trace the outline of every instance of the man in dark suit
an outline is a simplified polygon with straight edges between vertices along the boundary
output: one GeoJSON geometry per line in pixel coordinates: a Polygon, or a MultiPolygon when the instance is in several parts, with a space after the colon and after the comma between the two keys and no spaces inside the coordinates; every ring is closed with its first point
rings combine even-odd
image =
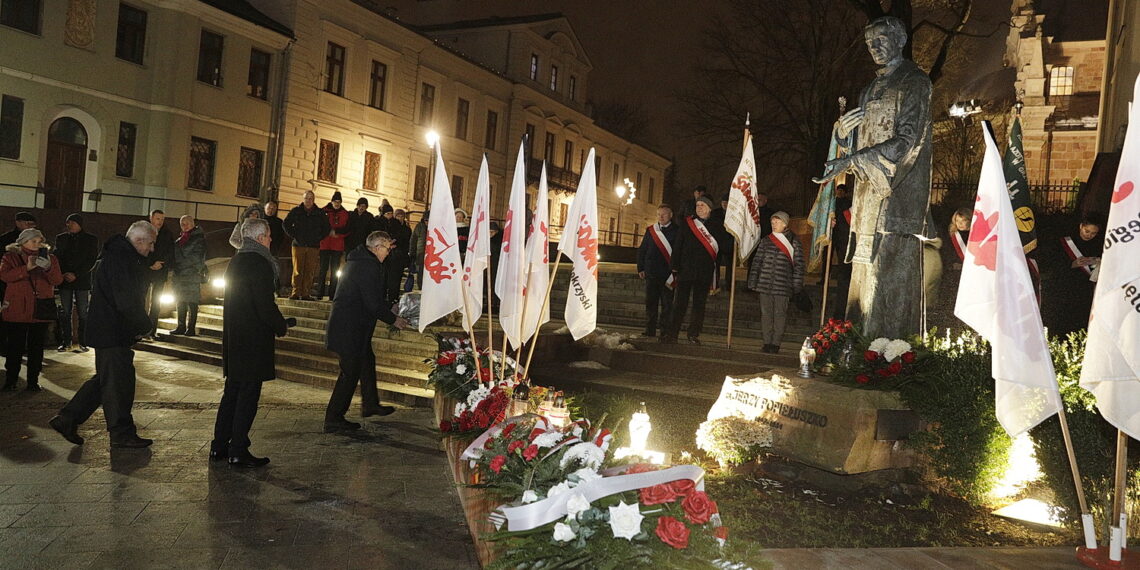
{"type": "Polygon", "coordinates": [[[150,213],[149,220],[157,232],[153,251],[148,255],[147,262],[148,269],[145,278],[150,287],[149,300],[149,317],[152,323],[151,330],[147,335],[151,340],[155,337],[158,319],[163,309],[160,300],[168,275],[172,267],[174,256],[174,239],[170,231],[165,228],[165,215],[162,210],[156,209],[150,213]]]}
{"type": "Polygon", "coordinates": [[[271,240],[270,227],[264,219],[249,218],[241,224],[242,245],[230,262],[225,275],[226,289],[223,304],[223,328],[222,351],[225,384],[215,423],[214,438],[210,445],[210,461],[228,460],[229,465],[246,468],[259,467],[269,463],[269,457],[253,457],[249,450],[249,432],[256,414],[261,391],[262,383],[275,378],[275,338],[286,334],[289,323],[281,314],[275,302],[278,279],[277,263],[270,250],[271,240]]]}
{"type": "Polygon", "coordinates": [[[693,309],[687,332],[689,343],[700,344],[699,337],[703,327],[706,301],[711,290],[716,288],[717,267],[716,262],[718,249],[725,242],[723,225],[718,225],[711,217],[713,203],[707,196],[697,199],[696,215],[686,217],[680,222],[672,259],[672,268],[676,275],[677,283],[672,323],[660,339],[662,343],[676,343],[691,296],[693,309]]]}
{"type": "Polygon", "coordinates": [[[385,271],[382,264],[395,246],[393,238],[385,232],[376,231],[371,233],[363,244],[349,253],[333,303],[326,331],[326,347],[338,354],[340,369],[325,415],[325,432],[333,432],[359,429],[361,424],[344,419],[358,382],[361,392],[363,417],[388,415],[396,410],[392,406],[380,406],[376,381],[376,367],[372,339],[376,321],[380,320],[403,330],[409,322],[392,313],[390,303],[385,297],[385,271]]]}
{"type": "Polygon", "coordinates": [[[645,302],[647,321],[644,337],[656,337],[659,313],[663,331],[668,329],[672,319],[673,285],[671,261],[673,246],[676,240],[677,224],[672,223],[673,212],[669,206],[662,204],[657,210],[657,223],[648,227],[639,248],[637,258],[637,268],[639,276],[645,280],[645,302]]]}
{"type": "Polygon", "coordinates": [[[88,345],[95,350],[96,375],[81,386],[73,397],[48,424],[73,444],[82,445],[85,440],[77,434],[77,427],[84,422],[102,405],[112,447],[138,448],[150,446],[153,440],[139,437],[131,414],[136,382],[132,345],[150,331],[150,320],[145,309],[146,282],[145,277],[147,255],[153,250],[156,233],[154,227],[146,220],[131,224],[125,235],[116,235],[107,241],[94,271],[91,303],[87,329],[88,345]]]}
{"type": "Polygon", "coordinates": [[[95,264],[99,253],[98,237],[83,230],[83,216],[77,212],[68,216],[66,220],[67,231],[56,236],[56,255],[59,261],[64,281],[57,287],[61,305],[59,328],[60,343],[57,350],[61,352],[69,350],[72,344],[72,318],[73,306],[78,314],[78,330],[76,336],[78,340],[80,352],[88,352],[85,333],[89,306],[91,285],[91,271],[95,264]]]}

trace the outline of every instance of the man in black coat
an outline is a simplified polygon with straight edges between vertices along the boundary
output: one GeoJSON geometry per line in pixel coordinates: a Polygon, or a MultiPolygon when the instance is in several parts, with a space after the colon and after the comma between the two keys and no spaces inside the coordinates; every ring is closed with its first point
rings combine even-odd
{"type": "Polygon", "coordinates": [[[657,211],[657,223],[647,228],[637,254],[637,268],[639,276],[645,281],[645,302],[647,321],[644,337],[656,337],[659,312],[663,331],[667,330],[671,323],[673,300],[673,286],[671,261],[673,246],[676,240],[677,225],[672,223],[673,211],[668,205],[661,205],[657,211]]]}
{"type": "Polygon", "coordinates": [[[711,290],[715,288],[717,250],[724,242],[722,225],[718,225],[711,217],[713,203],[706,195],[697,200],[696,215],[684,218],[680,224],[672,258],[672,266],[677,282],[672,323],[660,340],[664,343],[675,343],[677,339],[691,296],[693,311],[688,330],[688,341],[693,344],[700,344],[699,337],[702,330],[707,298],[711,290]]]}
{"type": "Polygon", "coordinates": [[[150,446],[153,440],[138,437],[131,413],[135,391],[136,379],[131,346],[150,331],[150,320],[145,309],[146,283],[144,275],[148,254],[153,250],[156,233],[154,228],[147,220],[132,223],[125,235],[116,235],[105,243],[100,260],[94,269],[92,296],[87,333],[89,346],[95,349],[96,375],[81,386],[73,397],[48,424],[72,443],[80,445],[85,441],[77,433],[78,426],[84,422],[102,405],[112,447],[140,448],[150,446]]]}
{"type": "Polygon", "coordinates": [[[347,228],[348,232],[345,237],[344,252],[350,252],[360,245],[364,243],[368,235],[372,230],[374,223],[374,215],[368,211],[368,200],[364,197],[360,197],[357,202],[356,209],[349,213],[349,219],[347,228]]]}
{"type": "Polygon", "coordinates": [[[223,326],[222,353],[225,384],[215,423],[214,438],[211,443],[210,461],[226,460],[234,467],[260,467],[270,462],[268,457],[253,457],[249,450],[249,431],[257,412],[262,383],[275,378],[275,337],[285,336],[289,322],[281,314],[275,302],[275,293],[278,280],[276,261],[270,252],[271,236],[268,223],[260,219],[247,219],[241,224],[242,245],[230,262],[225,273],[226,289],[223,305],[223,326]]]}
{"type": "Polygon", "coordinates": [[[56,253],[64,280],[58,287],[61,304],[59,327],[61,341],[57,350],[63,352],[70,349],[72,342],[72,317],[73,305],[78,313],[78,329],[77,334],[80,352],[88,352],[85,333],[90,298],[91,282],[91,271],[95,264],[99,253],[98,237],[83,230],[83,218],[79,213],[73,213],[66,218],[67,231],[56,236],[56,253]]]}
{"type": "Polygon", "coordinates": [[[147,336],[151,339],[155,337],[158,319],[163,309],[160,300],[165,284],[173,263],[175,247],[173,235],[165,226],[165,215],[162,210],[156,209],[150,213],[149,221],[156,230],[156,237],[153,250],[147,257],[147,270],[145,274],[145,281],[150,286],[149,299],[149,317],[151,321],[151,329],[147,336]]]}
{"type": "Polygon", "coordinates": [[[319,264],[319,253],[320,241],[330,234],[331,228],[326,211],[315,205],[315,194],[311,191],[306,191],[303,195],[303,202],[291,210],[283,222],[283,229],[292,239],[292,263],[293,267],[291,299],[301,299],[312,300],[311,291],[319,264]]]}
{"type": "Polygon", "coordinates": [[[378,231],[370,234],[365,243],[349,253],[335,296],[327,327],[326,347],[338,354],[340,369],[325,415],[325,432],[331,432],[360,429],[360,423],[347,421],[344,417],[359,382],[362,401],[362,416],[386,415],[396,411],[392,406],[380,406],[376,381],[376,366],[372,343],[373,333],[377,319],[402,329],[409,323],[391,312],[390,302],[384,297],[386,276],[382,264],[395,246],[394,241],[387,233],[378,231]]]}
{"type": "Polygon", "coordinates": [[[283,227],[283,221],[278,215],[278,202],[274,199],[269,199],[263,207],[263,217],[269,225],[272,244],[270,248],[275,257],[289,257],[289,242],[286,237],[283,227]]]}

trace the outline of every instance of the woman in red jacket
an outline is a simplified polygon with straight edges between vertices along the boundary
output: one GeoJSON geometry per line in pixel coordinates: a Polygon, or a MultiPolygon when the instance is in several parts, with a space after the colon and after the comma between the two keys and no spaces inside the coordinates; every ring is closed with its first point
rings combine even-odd
{"type": "Polygon", "coordinates": [[[324,209],[328,217],[330,228],[329,234],[320,241],[318,277],[319,281],[317,299],[322,299],[326,293],[331,301],[334,296],[338,278],[337,273],[345,247],[345,238],[349,230],[349,213],[342,206],[342,194],[338,191],[333,194],[331,201],[324,209]]]}
{"type": "Polygon", "coordinates": [[[22,358],[27,354],[27,391],[41,391],[38,381],[39,374],[42,368],[44,340],[48,324],[55,315],[47,319],[37,319],[35,315],[36,299],[54,299],[54,287],[63,281],[59,263],[56,257],[48,253],[42,233],[35,229],[26,229],[20,233],[15,243],[8,245],[0,264],[0,277],[6,284],[4,301],[10,304],[3,314],[4,320],[3,326],[7,328],[6,376],[3,391],[15,390],[20,371],[22,358]]]}

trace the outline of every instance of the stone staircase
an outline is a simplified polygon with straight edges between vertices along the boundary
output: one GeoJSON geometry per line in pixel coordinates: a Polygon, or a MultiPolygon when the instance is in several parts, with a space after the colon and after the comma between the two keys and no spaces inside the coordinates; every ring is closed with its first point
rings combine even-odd
{"type": "MultiPolygon", "coordinates": [[[[284,316],[297,318],[298,323],[286,336],[276,340],[276,359],[278,379],[332,389],[339,371],[337,355],[324,347],[326,325],[331,302],[278,299],[278,305],[284,316]]],[[[372,340],[377,359],[377,373],[382,402],[429,408],[434,392],[427,384],[426,377],[431,367],[423,361],[434,357],[438,346],[432,336],[411,330],[401,331],[392,330],[382,323],[378,323],[372,340]]],[[[174,318],[165,318],[159,321],[159,341],[137,344],[140,350],[221,366],[222,307],[218,305],[202,305],[198,319],[198,337],[173,336],[167,333],[177,325],[174,318]]],[[[457,333],[460,329],[445,327],[432,327],[437,333],[457,333]]]]}

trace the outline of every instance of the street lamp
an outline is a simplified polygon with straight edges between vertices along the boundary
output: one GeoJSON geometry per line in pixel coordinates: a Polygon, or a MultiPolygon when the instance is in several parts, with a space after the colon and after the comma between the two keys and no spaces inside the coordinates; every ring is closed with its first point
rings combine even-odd
{"type": "Polygon", "coordinates": [[[980,114],[983,110],[979,101],[974,99],[963,101],[959,101],[952,104],[948,110],[948,116],[959,119],[961,127],[961,146],[958,175],[958,180],[960,184],[965,184],[965,171],[966,155],[968,151],[968,133],[967,129],[972,123],[971,115],[980,114]]]}
{"type": "Polygon", "coordinates": [[[615,185],[615,193],[619,201],[618,232],[618,245],[621,245],[622,221],[622,214],[625,206],[631,204],[636,196],[636,188],[629,178],[625,178],[622,184],[615,185]]]}

